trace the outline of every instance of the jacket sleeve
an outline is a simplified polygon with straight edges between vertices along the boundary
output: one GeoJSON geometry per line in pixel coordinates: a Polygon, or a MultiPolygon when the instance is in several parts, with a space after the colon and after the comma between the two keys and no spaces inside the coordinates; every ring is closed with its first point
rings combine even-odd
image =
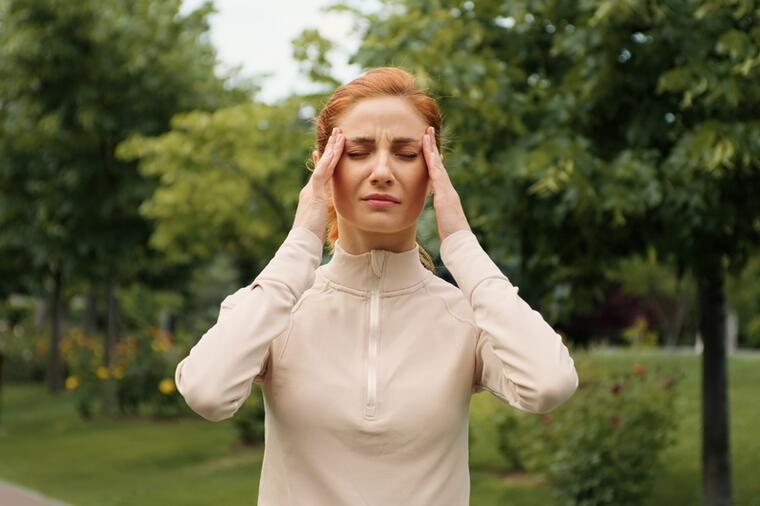
{"type": "Polygon", "coordinates": [[[518,295],[519,288],[513,285],[483,249],[474,233],[466,228],[449,235],[442,241],[440,250],[441,258],[472,308],[478,333],[476,344],[476,362],[473,392],[487,390],[508,404],[528,413],[546,413],[561,405],[573,395],[578,385],[578,377],[573,361],[559,334],[544,320],[542,316],[518,295]]]}
{"type": "Polygon", "coordinates": [[[305,226],[291,229],[274,256],[252,283],[229,295],[222,301],[217,321],[190,350],[189,354],[178,363],[175,372],[175,384],[188,406],[208,421],[219,421],[231,418],[249,396],[255,379],[261,377],[266,370],[270,355],[272,341],[286,331],[290,320],[291,309],[304,292],[313,284],[316,270],[322,259],[323,241],[305,226]]]}

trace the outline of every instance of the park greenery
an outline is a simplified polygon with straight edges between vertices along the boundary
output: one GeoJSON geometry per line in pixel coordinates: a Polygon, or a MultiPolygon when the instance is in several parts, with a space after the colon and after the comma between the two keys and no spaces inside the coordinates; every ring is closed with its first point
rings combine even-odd
{"type": "MultiPolygon", "coordinates": [[[[578,349],[601,341],[624,346],[693,347],[697,333],[704,346],[702,356],[702,490],[704,505],[727,504],[733,495],[726,320],[736,314],[740,347],[760,347],[760,95],[760,3],[753,0],[594,0],[545,2],[381,0],[372,12],[357,2],[335,2],[330,10],[351,14],[362,37],[349,61],[366,69],[393,64],[409,70],[438,101],[444,114],[443,147],[447,166],[472,228],[491,257],[520,289],[520,294],[578,349]]],[[[232,70],[223,75],[208,37],[211,2],[183,16],[180,0],[0,0],[0,366],[9,382],[45,382],[50,392],[70,395],[83,421],[99,415],[134,417],[145,410],[165,420],[192,416],[173,386],[173,367],[216,318],[222,298],[251,280],[265,266],[291,227],[300,189],[308,181],[315,115],[339,83],[330,70],[335,41],[309,28],[293,40],[293,55],[306,75],[324,91],[286,97],[270,105],[257,100],[259,85],[232,70]]],[[[542,448],[528,451],[547,419],[501,412],[501,449],[515,470],[543,472],[569,504],[631,503],[643,495],[676,422],[668,408],[677,389],[660,389],[655,371],[639,369],[608,402],[629,402],[625,407],[597,402],[611,379],[580,390],[552,423],[560,437],[539,436],[542,448]],[[609,458],[638,463],[623,470],[609,464],[609,458]],[[647,395],[662,396],[660,403],[646,402],[647,395]],[[641,443],[626,447],[625,437],[641,443]]],[[[235,419],[239,440],[249,446],[262,438],[263,411],[259,388],[235,419]]],[[[439,247],[432,207],[424,209],[417,235],[433,255],[439,247]]]]}

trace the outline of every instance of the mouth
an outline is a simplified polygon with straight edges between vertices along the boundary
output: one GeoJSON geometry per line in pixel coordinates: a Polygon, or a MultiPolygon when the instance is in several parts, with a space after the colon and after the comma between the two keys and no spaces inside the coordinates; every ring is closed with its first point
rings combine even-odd
{"type": "Polygon", "coordinates": [[[379,208],[386,208],[394,206],[400,203],[392,200],[376,198],[366,198],[362,200],[372,207],[379,208]]]}
{"type": "Polygon", "coordinates": [[[372,194],[363,198],[362,200],[369,201],[369,200],[376,201],[383,201],[393,203],[400,203],[400,201],[396,198],[391,195],[379,194],[372,194]]]}

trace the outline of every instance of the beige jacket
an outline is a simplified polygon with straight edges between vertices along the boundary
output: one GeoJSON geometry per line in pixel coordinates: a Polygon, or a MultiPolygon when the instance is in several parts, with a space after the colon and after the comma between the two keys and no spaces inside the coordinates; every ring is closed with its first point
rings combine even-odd
{"type": "Polygon", "coordinates": [[[460,506],[469,504],[468,429],[470,395],[487,389],[507,406],[535,414],[550,411],[569,399],[579,384],[574,362],[557,332],[525,302],[468,229],[451,234],[441,244],[441,259],[460,287],[439,278],[420,263],[419,247],[399,253],[376,249],[356,256],[345,251],[338,240],[331,261],[321,266],[323,243],[310,229],[293,227],[273,258],[251,284],[224,298],[218,320],[176,367],[175,382],[188,405],[208,421],[220,421],[232,417],[249,395],[254,381],[262,386],[265,405],[265,448],[259,487],[258,506],[460,506]]]}

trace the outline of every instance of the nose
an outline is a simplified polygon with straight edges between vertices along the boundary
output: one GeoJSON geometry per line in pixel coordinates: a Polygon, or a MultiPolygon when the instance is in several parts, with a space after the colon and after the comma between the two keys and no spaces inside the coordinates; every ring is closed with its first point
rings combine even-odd
{"type": "Polygon", "coordinates": [[[385,183],[390,183],[393,179],[393,174],[389,162],[389,156],[385,153],[380,153],[377,159],[377,163],[373,167],[370,177],[373,184],[381,181],[385,183]]]}

